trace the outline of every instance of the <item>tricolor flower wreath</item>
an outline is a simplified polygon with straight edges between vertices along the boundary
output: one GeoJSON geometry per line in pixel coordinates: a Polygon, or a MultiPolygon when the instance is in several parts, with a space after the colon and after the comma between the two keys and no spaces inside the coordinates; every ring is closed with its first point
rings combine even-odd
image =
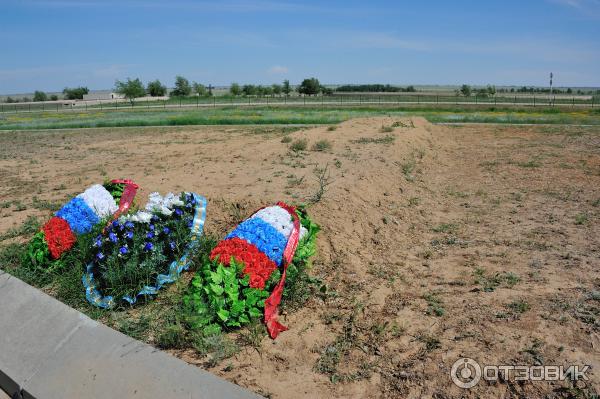
{"type": "Polygon", "coordinates": [[[239,327],[263,316],[270,336],[274,338],[282,331],[287,329],[277,321],[277,309],[283,293],[287,273],[291,275],[297,272],[299,266],[304,266],[316,250],[316,237],[319,227],[309,219],[305,211],[291,207],[281,202],[274,206],[263,208],[241,223],[222,241],[217,245],[203,262],[193,279],[189,291],[184,297],[184,304],[187,311],[189,324],[194,328],[209,331],[219,330],[223,327],[229,328],[239,327]]]}
{"type": "Polygon", "coordinates": [[[132,305],[137,302],[138,297],[145,297],[156,294],[163,285],[175,281],[183,270],[190,267],[189,253],[198,243],[198,239],[202,233],[206,212],[206,199],[194,193],[182,193],[176,197],[172,192],[163,197],[157,193],[152,193],[144,210],[122,216],[112,222],[105,231],[94,239],[94,258],[88,265],[82,280],[86,290],[86,297],[90,303],[102,308],[110,308],[127,303],[132,305]]]}
{"type": "Polygon", "coordinates": [[[103,185],[97,184],[90,187],[64,205],[34,236],[30,242],[26,256],[27,264],[36,269],[51,270],[60,264],[57,260],[74,246],[77,236],[88,233],[102,221],[107,221],[125,211],[129,208],[135,196],[138,186],[130,180],[114,180],[103,185]]]}

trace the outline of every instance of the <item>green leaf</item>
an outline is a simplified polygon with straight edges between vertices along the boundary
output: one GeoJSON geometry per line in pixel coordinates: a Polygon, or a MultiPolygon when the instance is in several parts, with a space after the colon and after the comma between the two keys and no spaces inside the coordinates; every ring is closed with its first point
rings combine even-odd
{"type": "Polygon", "coordinates": [[[211,272],[210,275],[210,277],[213,283],[216,284],[220,284],[223,280],[221,275],[217,272],[211,272]]]}
{"type": "Polygon", "coordinates": [[[210,284],[210,288],[213,293],[220,296],[221,295],[223,294],[224,290],[222,286],[214,284],[210,284]]]}
{"type": "Polygon", "coordinates": [[[219,309],[219,311],[217,313],[218,317],[223,321],[227,321],[230,315],[230,312],[224,309],[219,309]]]}

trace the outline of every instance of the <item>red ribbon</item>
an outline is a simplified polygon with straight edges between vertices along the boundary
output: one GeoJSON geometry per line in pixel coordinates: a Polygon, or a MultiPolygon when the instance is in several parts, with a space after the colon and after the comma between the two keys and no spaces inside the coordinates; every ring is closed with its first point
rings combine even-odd
{"type": "Polygon", "coordinates": [[[279,282],[269,297],[265,301],[264,316],[264,320],[269,334],[272,339],[276,338],[280,332],[288,330],[289,329],[277,321],[278,315],[278,305],[280,304],[286,277],[286,271],[289,264],[292,260],[296,250],[299,241],[300,227],[300,222],[294,208],[282,202],[278,202],[277,205],[286,210],[292,216],[294,225],[283,254],[283,271],[279,282]]]}
{"type": "Polygon", "coordinates": [[[119,184],[123,184],[125,185],[122,196],[121,196],[118,210],[114,214],[112,220],[116,220],[120,215],[128,210],[132,204],[139,186],[131,180],[127,179],[112,179],[111,183],[119,184]]]}

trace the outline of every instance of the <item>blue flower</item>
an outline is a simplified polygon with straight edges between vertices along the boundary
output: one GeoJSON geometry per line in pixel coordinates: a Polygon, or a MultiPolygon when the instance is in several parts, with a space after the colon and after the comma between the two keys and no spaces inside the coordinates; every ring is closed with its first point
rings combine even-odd
{"type": "Polygon", "coordinates": [[[177,247],[176,246],[175,242],[171,241],[170,240],[169,245],[172,251],[173,250],[177,247]]]}
{"type": "Polygon", "coordinates": [[[120,248],[119,252],[124,255],[125,254],[129,253],[128,252],[128,251],[127,247],[124,247],[124,246],[120,248]]]}
{"type": "Polygon", "coordinates": [[[125,227],[129,229],[133,229],[134,225],[131,221],[127,221],[125,224],[125,227]]]}
{"type": "Polygon", "coordinates": [[[265,221],[259,218],[253,218],[243,222],[225,238],[227,239],[237,237],[245,240],[255,245],[257,248],[278,265],[281,265],[283,252],[287,242],[286,237],[265,221]]]}
{"type": "Polygon", "coordinates": [[[149,227],[150,230],[154,230],[155,228],[156,227],[152,224],[150,224],[149,227]]]}
{"type": "Polygon", "coordinates": [[[191,228],[193,224],[193,220],[191,218],[187,223],[187,227],[190,228],[191,228]]]}
{"type": "Polygon", "coordinates": [[[174,212],[177,216],[181,216],[183,213],[183,211],[181,209],[177,208],[176,208],[174,212]]]}
{"type": "Polygon", "coordinates": [[[165,226],[163,229],[163,232],[166,234],[170,234],[170,230],[169,228],[165,226]]]}
{"type": "Polygon", "coordinates": [[[146,236],[148,239],[152,239],[154,237],[154,233],[152,232],[148,232],[146,236]]]}
{"type": "Polygon", "coordinates": [[[128,239],[132,239],[134,235],[133,231],[127,231],[125,235],[128,239]]]}
{"type": "Polygon", "coordinates": [[[159,217],[155,215],[154,214],[151,218],[152,223],[153,222],[155,222],[159,221],[159,217]]]}
{"type": "Polygon", "coordinates": [[[61,208],[55,215],[67,221],[72,230],[77,234],[83,234],[91,231],[92,227],[99,222],[99,218],[95,213],[85,202],[82,198],[75,197],[61,208]]]}
{"type": "Polygon", "coordinates": [[[146,242],[144,246],[144,250],[146,251],[150,251],[153,250],[154,247],[152,243],[148,242],[146,242]]]}
{"type": "Polygon", "coordinates": [[[117,235],[111,232],[110,234],[109,232],[109,240],[114,243],[116,243],[118,240],[117,235]]]}
{"type": "Polygon", "coordinates": [[[102,252],[98,252],[96,256],[98,260],[101,260],[105,258],[105,256],[102,252]]]}

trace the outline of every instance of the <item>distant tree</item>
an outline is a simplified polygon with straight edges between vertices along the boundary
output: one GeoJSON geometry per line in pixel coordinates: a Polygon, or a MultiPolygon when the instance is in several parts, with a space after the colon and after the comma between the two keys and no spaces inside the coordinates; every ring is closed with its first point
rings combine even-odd
{"type": "Polygon", "coordinates": [[[230,94],[234,96],[238,96],[242,93],[242,89],[238,83],[232,83],[229,90],[230,94]]]}
{"type": "Polygon", "coordinates": [[[568,94],[572,94],[573,92],[571,88],[568,88],[566,92],[568,94]]]}
{"type": "Polygon", "coordinates": [[[282,92],[282,86],[278,84],[273,84],[272,86],[272,90],[273,94],[277,95],[278,97],[282,92]]]}
{"type": "Polygon", "coordinates": [[[407,92],[416,92],[416,90],[414,86],[410,85],[409,86],[408,85],[404,91],[407,92]]]}
{"type": "Polygon", "coordinates": [[[148,83],[147,88],[147,92],[150,96],[155,97],[165,96],[167,92],[167,90],[166,86],[161,83],[157,78],[156,80],[148,83]]]}
{"type": "Polygon", "coordinates": [[[283,81],[282,90],[283,93],[288,97],[291,92],[292,91],[289,80],[287,80],[287,79],[283,81]]]}
{"type": "Polygon", "coordinates": [[[8,96],[5,101],[7,103],[12,103],[16,102],[16,100],[9,96],[8,96]]]}
{"type": "Polygon", "coordinates": [[[325,95],[333,95],[333,89],[324,86],[320,86],[320,91],[325,95]]]}
{"type": "Polygon", "coordinates": [[[146,91],[142,82],[139,78],[132,80],[129,77],[125,82],[117,80],[115,84],[115,91],[123,96],[128,99],[133,105],[135,98],[142,97],[146,95],[146,91]]]}
{"type": "Polygon", "coordinates": [[[242,87],[242,91],[244,95],[248,96],[255,95],[257,91],[255,86],[253,85],[247,84],[242,87]]]}
{"type": "Polygon", "coordinates": [[[23,97],[22,100],[22,102],[31,102],[31,99],[28,97],[23,97]]]}
{"type": "Polygon", "coordinates": [[[491,85],[487,85],[486,92],[487,90],[487,94],[489,94],[491,96],[495,96],[496,94],[496,87],[491,85]]]}
{"type": "Polygon", "coordinates": [[[319,80],[315,78],[306,78],[308,79],[304,79],[298,88],[298,92],[301,94],[310,95],[315,95],[320,92],[321,86],[319,80]]]}
{"type": "Polygon", "coordinates": [[[266,96],[272,96],[274,92],[273,93],[273,88],[270,86],[266,86],[262,87],[261,85],[263,93],[266,96]]]}
{"type": "Polygon", "coordinates": [[[461,87],[460,91],[463,96],[467,97],[471,96],[471,87],[468,85],[467,84],[463,84],[461,87]]]}
{"type": "Polygon", "coordinates": [[[37,102],[46,101],[47,101],[47,96],[45,92],[41,91],[35,91],[34,94],[33,101],[37,102]]]}
{"type": "Polygon", "coordinates": [[[193,91],[199,96],[205,96],[210,95],[206,87],[202,84],[195,82],[191,85],[193,86],[193,91]]]}
{"type": "Polygon", "coordinates": [[[89,93],[89,89],[86,87],[77,87],[75,88],[66,88],[63,90],[63,94],[65,99],[70,100],[83,99],[84,95],[89,93]]]}
{"type": "Polygon", "coordinates": [[[259,85],[257,86],[256,87],[256,94],[260,97],[264,96],[266,93],[265,87],[261,86],[263,85],[259,85]]]}
{"type": "Polygon", "coordinates": [[[173,96],[188,96],[192,93],[192,88],[188,80],[182,76],[178,75],[175,79],[175,87],[170,94],[173,96]]]}
{"type": "Polygon", "coordinates": [[[488,92],[487,88],[480,88],[476,90],[476,95],[479,97],[483,98],[487,98],[488,96],[488,92]]]}
{"type": "Polygon", "coordinates": [[[56,101],[58,100],[58,96],[54,94],[55,95],[52,95],[48,98],[52,101],[56,101]]]}

